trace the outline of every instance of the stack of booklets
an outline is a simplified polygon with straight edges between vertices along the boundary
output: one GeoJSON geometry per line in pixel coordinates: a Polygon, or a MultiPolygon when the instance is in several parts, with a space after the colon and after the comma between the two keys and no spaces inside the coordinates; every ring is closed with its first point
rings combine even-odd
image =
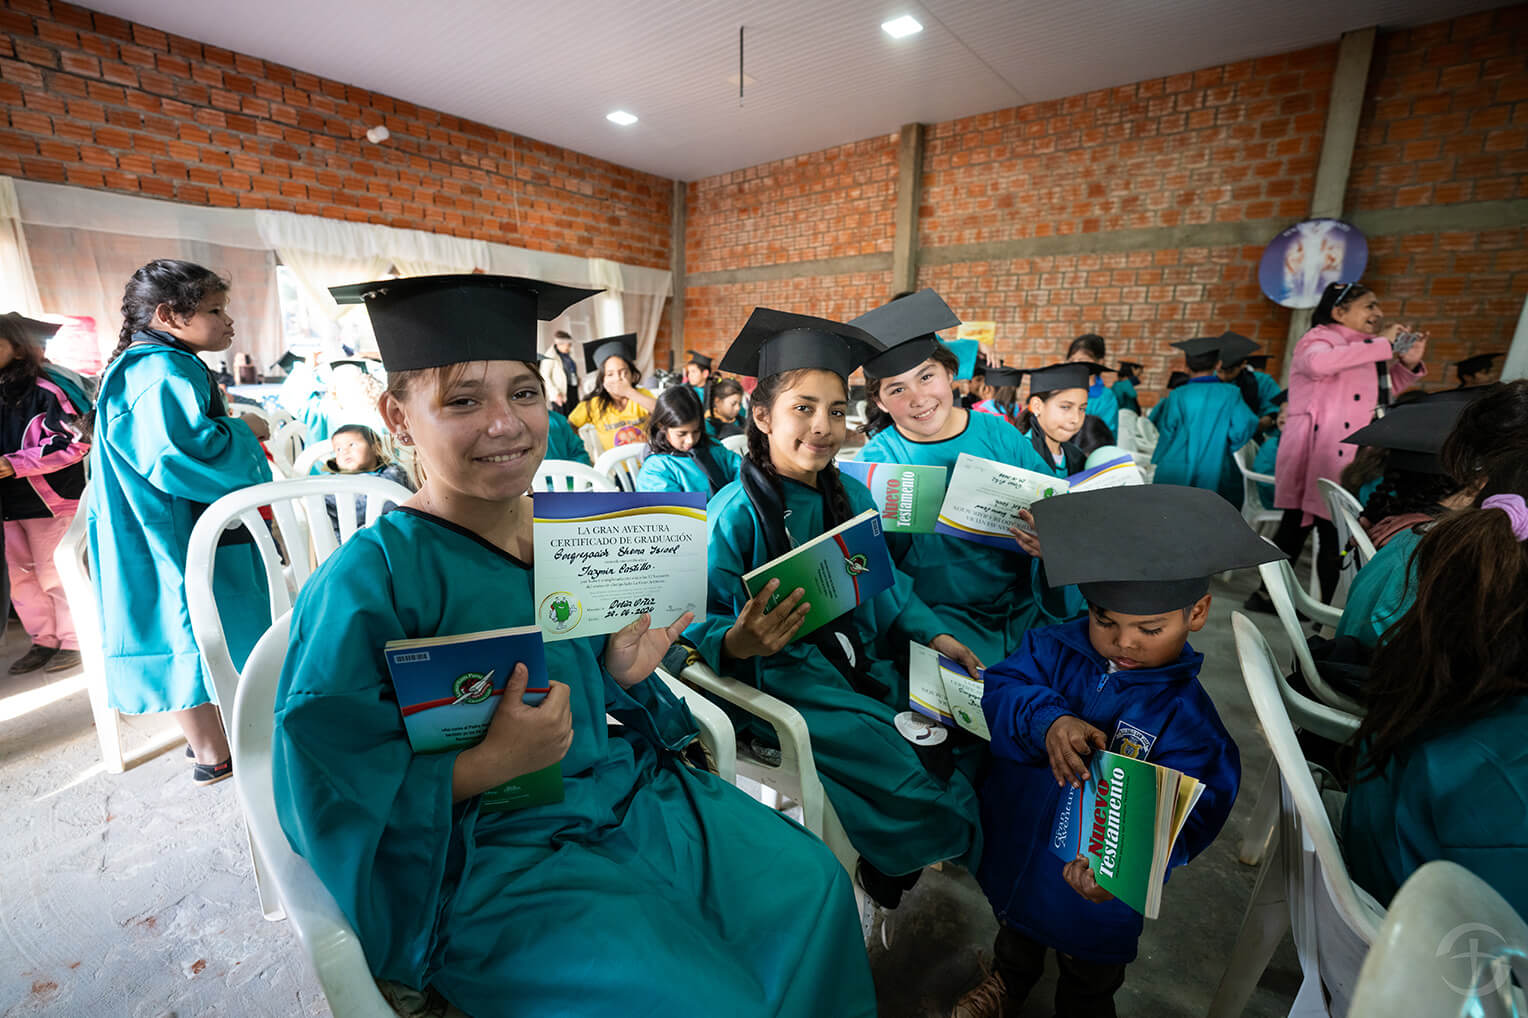
{"type": "Polygon", "coordinates": [[[1168,864],[1174,845],[1205,788],[1198,780],[1176,770],[1115,753],[1095,751],[1089,759],[1091,778],[1079,789],[1067,787],[1057,811],[1049,846],[1056,856],[1068,862],[1080,856],[1087,858],[1097,884],[1147,918],[1157,918],[1168,864]]]}
{"type": "Polygon", "coordinates": [[[811,607],[795,639],[800,639],[864,603],[891,586],[894,579],[893,566],[882,532],[880,515],[874,510],[868,510],[743,576],[743,582],[750,596],[756,595],[772,578],[781,581],[767,608],[771,609],[798,588],[806,591],[802,600],[811,607]]]}
{"type": "MultiPolygon", "coordinates": [[[[457,635],[389,641],[383,648],[410,744],[416,753],[438,753],[471,747],[483,739],[515,665],[524,663],[529,674],[523,702],[538,705],[550,689],[540,627],[530,626],[457,635]]],[[[505,811],[558,802],[564,799],[560,763],[520,776],[483,794],[481,806],[484,810],[505,811]]]]}

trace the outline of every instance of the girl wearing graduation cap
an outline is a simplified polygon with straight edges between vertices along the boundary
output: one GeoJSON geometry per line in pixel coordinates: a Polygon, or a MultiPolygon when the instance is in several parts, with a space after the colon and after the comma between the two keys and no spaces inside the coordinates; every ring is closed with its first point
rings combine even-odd
{"type": "Polygon", "coordinates": [[[602,451],[606,452],[618,446],[645,441],[643,423],[655,404],[655,398],[649,390],[637,386],[639,375],[635,365],[637,352],[635,332],[594,341],[586,347],[586,368],[595,379],[594,391],[570,413],[569,422],[576,431],[589,423],[595,427],[602,451]]]}
{"type": "Polygon", "coordinates": [[[273,760],[278,815],[293,847],[309,861],[355,927],[375,976],[417,990],[430,989],[474,1017],[628,1013],[741,1015],[874,1015],[873,991],[848,879],[827,848],[793,823],[683,759],[696,730],[687,708],[650,674],[688,619],[637,621],[607,638],[574,638],[545,644],[550,691],[538,707],[525,704],[526,669],[516,663],[483,742],[459,752],[415,755],[410,746],[382,650],[391,639],[458,635],[537,624],[530,484],[546,442],[548,409],[536,363],[536,325],[595,292],[499,276],[457,275],[386,280],[336,289],[339,301],[366,303],[390,377],[382,413],[398,440],[415,448],[425,479],[418,494],[343,545],[303,588],[292,616],[290,645],[275,701],[273,760]],[[483,811],[481,792],[559,762],[564,799],[508,812],[483,811]]]}
{"type": "MultiPolygon", "coordinates": [[[[227,310],[229,282],[201,266],[182,261],[158,260],[141,267],[125,286],[121,340],[101,376],[95,419],[89,510],[90,563],[101,613],[110,706],[131,714],[171,712],[184,731],[195,759],[192,780],[205,785],[231,776],[231,755],[188,620],[185,587],[186,554],[192,529],[208,505],[227,493],[273,479],[265,453],[249,426],[230,416],[215,379],[198,354],[227,350],[235,334],[227,310]]],[[[264,570],[248,530],[228,530],[219,541],[213,587],[233,664],[239,668],[270,621],[264,570]]]]}
{"type": "Polygon", "coordinates": [[[79,665],[78,641],[62,584],[54,564],[54,551],[74,518],[86,481],[83,461],[90,448],[79,425],[90,408],[86,395],[54,379],[44,361],[44,346],[60,327],[13,313],[0,316],[0,490],[5,532],[4,548],[12,602],[33,645],[8,668],[12,676],[36,670],[62,671],[79,665]]]}
{"type": "Polygon", "coordinates": [[[1044,471],[1063,478],[1082,471],[1086,464],[1086,455],[1072,441],[1082,428],[1089,404],[1089,379],[1097,365],[1086,362],[1070,362],[1022,371],[1030,378],[1030,390],[1025,409],[1020,416],[1018,426],[1044,464],[1044,471]]]}
{"type": "Polygon", "coordinates": [[[636,478],[636,490],[655,492],[669,491],[702,492],[710,498],[738,476],[741,457],[707,435],[702,421],[700,401],[689,384],[669,387],[659,395],[648,421],[648,454],[636,478]]]}
{"type": "MultiPolygon", "coordinates": [[[[872,436],[857,456],[858,461],[939,466],[945,469],[946,482],[961,452],[1044,473],[1050,469],[1015,427],[996,416],[956,407],[952,383],[956,368],[955,357],[933,333],[959,324],[957,317],[934,291],[926,289],[876,309],[852,321],[889,348],[864,365],[872,436]]],[[[965,645],[984,661],[998,661],[1016,648],[1025,631],[1053,611],[1052,622],[1072,614],[1064,597],[1051,596],[1043,608],[1042,601],[1050,592],[1037,558],[1032,558],[1018,539],[1008,552],[941,534],[889,534],[886,541],[899,568],[910,576],[918,595],[965,645]]]]}
{"type": "Polygon", "coordinates": [[[823,786],[861,860],[859,882],[878,904],[893,908],[926,865],[945,859],[973,866],[981,846],[975,791],[948,754],[927,757],[899,733],[893,718],[908,705],[908,681],[890,658],[916,639],[973,668],[981,664],[914,592],[911,579],[899,571],[891,588],[800,641],[792,640],[806,614],[802,590],[789,591],[773,610],[765,610],[776,591],[774,580],[750,599],[741,576],[874,506],[865,486],[838,473],[833,461],[846,436],[847,375],[883,347],[859,327],[758,307],[722,359],[721,369],[758,377],[747,427],[748,449],[739,481],[722,490],[710,504],[708,613],[685,634],[716,669],[791,703],[805,717],[823,786]]]}

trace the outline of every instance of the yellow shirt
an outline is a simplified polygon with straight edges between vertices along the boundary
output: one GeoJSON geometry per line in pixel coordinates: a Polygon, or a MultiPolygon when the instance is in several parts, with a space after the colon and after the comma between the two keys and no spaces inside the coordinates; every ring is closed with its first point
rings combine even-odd
{"type": "MultiPolygon", "coordinates": [[[[602,452],[621,445],[646,442],[647,438],[644,426],[648,413],[635,399],[628,399],[624,408],[616,410],[612,404],[603,414],[596,416],[594,399],[585,399],[577,405],[569,417],[569,423],[576,429],[580,429],[586,424],[593,424],[597,431],[602,452]]],[[[649,397],[653,396],[648,390],[639,388],[638,392],[649,397]]]]}

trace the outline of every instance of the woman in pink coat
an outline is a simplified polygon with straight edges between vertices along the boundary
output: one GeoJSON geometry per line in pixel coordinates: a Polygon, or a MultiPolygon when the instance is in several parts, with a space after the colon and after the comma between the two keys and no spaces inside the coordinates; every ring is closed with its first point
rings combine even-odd
{"type": "Polygon", "coordinates": [[[1286,425],[1280,440],[1276,467],[1275,506],[1285,511],[1273,541],[1293,560],[1297,558],[1313,525],[1317,528],[1321,543],[1317,566],[1323,600],[1330,601],[1338,583],[1339,561],[1336,532],[1317,484],[1318,478],[1337,480],[1358,449],[1340,441],[1372,421],[1376,409],[1415,383],[1425,372],[1426,334],[1421,334],[1398,354],[1393,351],[1398,335],[1411,332],[1405,324],[1393,323],[1379,330],[1382,313],[1376,294],[1359,283],[1330,283],[1312,315],[1313,327],[1296,343],[1290,371],[1286,425]]]}

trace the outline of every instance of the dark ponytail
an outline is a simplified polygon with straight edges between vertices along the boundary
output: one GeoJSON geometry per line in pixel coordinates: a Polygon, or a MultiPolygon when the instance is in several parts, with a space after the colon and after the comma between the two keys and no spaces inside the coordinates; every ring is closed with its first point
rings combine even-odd
{"type": "Polygon", "coordinates": [[[1368,709],[1357,734],[1365,766],[1378,773],[1401,751],[1442,727],[1483,717],[1510,697],[1528,693],[1528,545],[1515,534],[1507,511],[1479,506],[1492,495],[1528,495],[1528,459],[1518,458],[1489,480],[1471,508],[1446,515],[1425,534],[1409,564],[1416,577],[1417,597],[1410,610],[1382,637],[1363,693],[1368,709]]]}
{"type": "MultiPolygon", "coordinates": [[[[751,398],[753,406],[745,427],[747,459],[765,475],[783,502],[783,491],[779,475],[770,455],[769,438],[757,425],[756,416],[761,414],[767,419],[779,394],[790,387],[808,368],[783,372],[759,379],[751,398]]],[[[818,488],[823,494],[829,520],[826,525],[830,528],[847,521],[851,516],[847,495],[835,464],[830,461],[818,474],[818,488]]]]}

